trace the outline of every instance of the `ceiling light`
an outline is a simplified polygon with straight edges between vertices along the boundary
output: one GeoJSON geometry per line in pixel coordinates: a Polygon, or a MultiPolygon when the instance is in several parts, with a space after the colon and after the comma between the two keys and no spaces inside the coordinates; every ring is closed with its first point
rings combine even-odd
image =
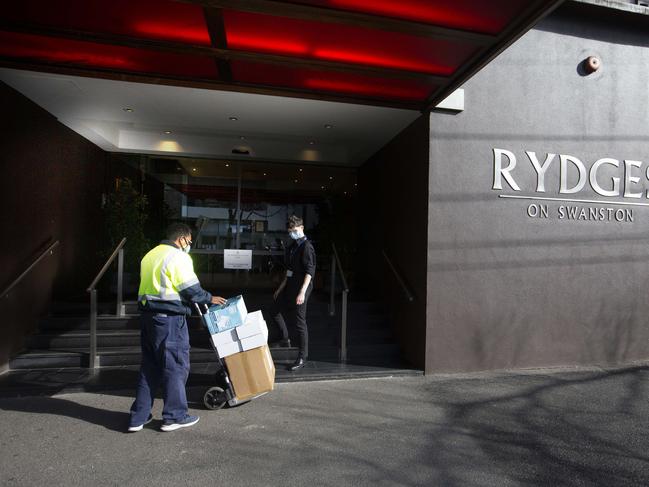
{"type": "Polygon", "coordinates": [[[226,163],[225,166],[228,167],[230,166],[229,163],[226,163]]]}
{"type": "Polygon", "coordinates": [[[173,131],[167,130],[163,132],[168,135],[173,133],[171,132],[173,131]]]}
{"type": "Polygon", "coordinates": [[[321,186],[321,189],[325,189],[325,186],[321,186]]]}
{"type": "Polygon", "coordinates": [[[238,119],[238,117],[232,116],[230,116],[229,119],[231,121],[237,121],[238,119]]]}
{"type": "Polygon", "coordinates": [[[263,173],[264,176],[267,176],[267,173],[263,173]]]}
{"type": "Polygon", "coordinates": [[[325,124],[324,127],[326,129],[332,129],[333,127],[333,125],[331,124],[325,124]]]}
{"type": "Polygon", "coordinates": [[[192,168],[192,172],[193,170],[194,172],[198,170],[196,168],[192,168]]]}
{"type": "Polygon", "coordinates": [[[311,145],[315,145],[315,141],[313,140],[312,140],[308,142],[310,146],[311,145]]]}
{"type": "Polygon", "coordinates": [[[301,168],[299,168],[299,172],[303,172],[303,169],[301,168]]]}
{"type": "Polygon", "coordinates": [[[299,181],[296,179],[293,181],[296,183],[299,181]]]}
{"type": "Polygon", "coordinates": [[[122,109],[124,110],[123,111],[130,113],[134,111],[132,108],[126,107],[122,109]]]}
{"type": "Polygon", "coordinates": [[[332,180],[334,179],[333,176],[330,176],[329,179],[332,180]]]}
{"type": "Polygon", "coordinates": [[[244,136],[240,136],[240,138],[239,136],[240,140],[244,140],[247,138],[244,136]]]}

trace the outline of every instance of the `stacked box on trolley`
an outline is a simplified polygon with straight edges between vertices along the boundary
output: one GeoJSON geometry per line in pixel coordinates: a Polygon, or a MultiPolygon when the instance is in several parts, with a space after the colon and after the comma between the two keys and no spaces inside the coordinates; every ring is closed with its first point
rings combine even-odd
{"type": "Polygon", "coordinates": [[[267,344],[268,334],[268,328],[260,310],[248,314],[242,295],[228,300],[224,305],[212,306],[203,317],[206,325],[210,333],[212,342],[219,357],[224,359],[229,376],[237,399],[241,401],[251,399],[270,391],[274,388],[275,367],[267,344]]]}

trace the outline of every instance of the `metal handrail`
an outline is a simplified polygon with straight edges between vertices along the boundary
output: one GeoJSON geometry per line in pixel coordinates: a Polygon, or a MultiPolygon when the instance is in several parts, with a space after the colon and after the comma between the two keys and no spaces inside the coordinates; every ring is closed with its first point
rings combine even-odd
{"type": "Polygon", "coordinates": [[[339,257],[335,244],[332,244],[333,254],[335,258],[338,268],[340,271],[340,275],[344,288],[345,291],[349,291],[347,282],[339,257]]]}
{"type": "Polygon", "coordinates": [[[117,246],[113,252],[99,272],[86,291],[89,292],[95,288],[98,282],[104,274],[119,252],[123,247],[126,241],[126,238],[123,238],[117,246]]]}
{"type": "Polygon", "coordinates": [[[59,240],[57,240],[47,247],[40,255],[32,264],[27,267],[25,271],[20,274],[0,295],[2,298],[6,297],[15,286],[38,264],[41,260],[47,256],[47,254],[52,255],[53,253],[53,249],[59,245],[59,240]]]}
{"type": "Polygon", "coordinates": [[[117,295],[116,316],[124,316],[123,301],[123,272],[124,260],[123,256],[124,252],[123,247],[127,238],[123,238],[117,246],[86,291],[90,293],[90,339],[89,362],[89,369],[96,369],[99,365],[99,359],[97,353],[97,293],[96,286],[114,260],[117,255],[118,257],[117,295]]]}
{"type": "Polygon", "coordinates": [[[397,270],[383,248],[382,254],[397,280],[405,294],[409,302],[414,302],[414,296],[409,290],[403,279],[397,270]]]}
{"type": "Polygon", "coordinates": [[[347,327],[348,299],[349,289],[335,244],[332,243],[332,254],[331,273],[330,316],[335,316],[335,289],[336,267],[340,270],[340,276],[343,284],[342,297],[341,335],[340,343],[339,358],[341,362],[346,362],[347,358],[347,327]]]}

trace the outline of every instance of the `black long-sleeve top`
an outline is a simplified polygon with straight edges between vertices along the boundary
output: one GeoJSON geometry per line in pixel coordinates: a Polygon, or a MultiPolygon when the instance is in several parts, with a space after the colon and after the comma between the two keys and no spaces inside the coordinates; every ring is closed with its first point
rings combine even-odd
{"type": "Polygon", "coordinates": [[[305,275],[308,274],[314,277],[316,268],[316,257],[315,250],[311,242],[305,237],[294,241],[287,249],[286,261],[288,270],[292,272],[292,276],[288,279],[296,284],[303,285],[305,275]]]}

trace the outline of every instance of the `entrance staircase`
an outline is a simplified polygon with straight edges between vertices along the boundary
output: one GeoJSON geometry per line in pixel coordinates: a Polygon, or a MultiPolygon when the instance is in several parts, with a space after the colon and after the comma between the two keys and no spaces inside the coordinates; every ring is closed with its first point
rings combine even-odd
{"type": "MultiPolygon", "coordinates": [[[[90,335],[88,305],[75,303],[56,303],[50,315],[42,320],[38,332],[28,338],[26,350],[11,360],[9,366],[10,370],[81,368],[88,366],[90,335]]],[[[380,305],[369,302],[350,302],[348,324],[348,364],[356,364],[395,367],[402,366],[398,347],[394,342],[387,317],[380,305]]],[[[100,314],[97,321],[97,342],[100,368],[135,366],[140,364],[139,323],[136,302],[126,302],[124,317],[107,314],[115,304],[100,305],[100,314]]],[[[334,317],[330,317],[326,296],[314,293],[309,301],[307,319],[309,330],[309,361],[339,362],[340,309],[334,317]]],[[[189,319],[190,339],[192,347],[190,356],[193,369],[200,365],[214,363],[215,354],[211,347],[208,334],[197,317],[193,317],[189,319]]],[[[298,349],[292,348],[271,348],[272,358],[278,366],[296,360],[298,349]]],[[[265,308],[267,296],[244,295],[249,311],[265,308]]],[[[270,317],[265,315],[271,329],[270,317]]]]}

